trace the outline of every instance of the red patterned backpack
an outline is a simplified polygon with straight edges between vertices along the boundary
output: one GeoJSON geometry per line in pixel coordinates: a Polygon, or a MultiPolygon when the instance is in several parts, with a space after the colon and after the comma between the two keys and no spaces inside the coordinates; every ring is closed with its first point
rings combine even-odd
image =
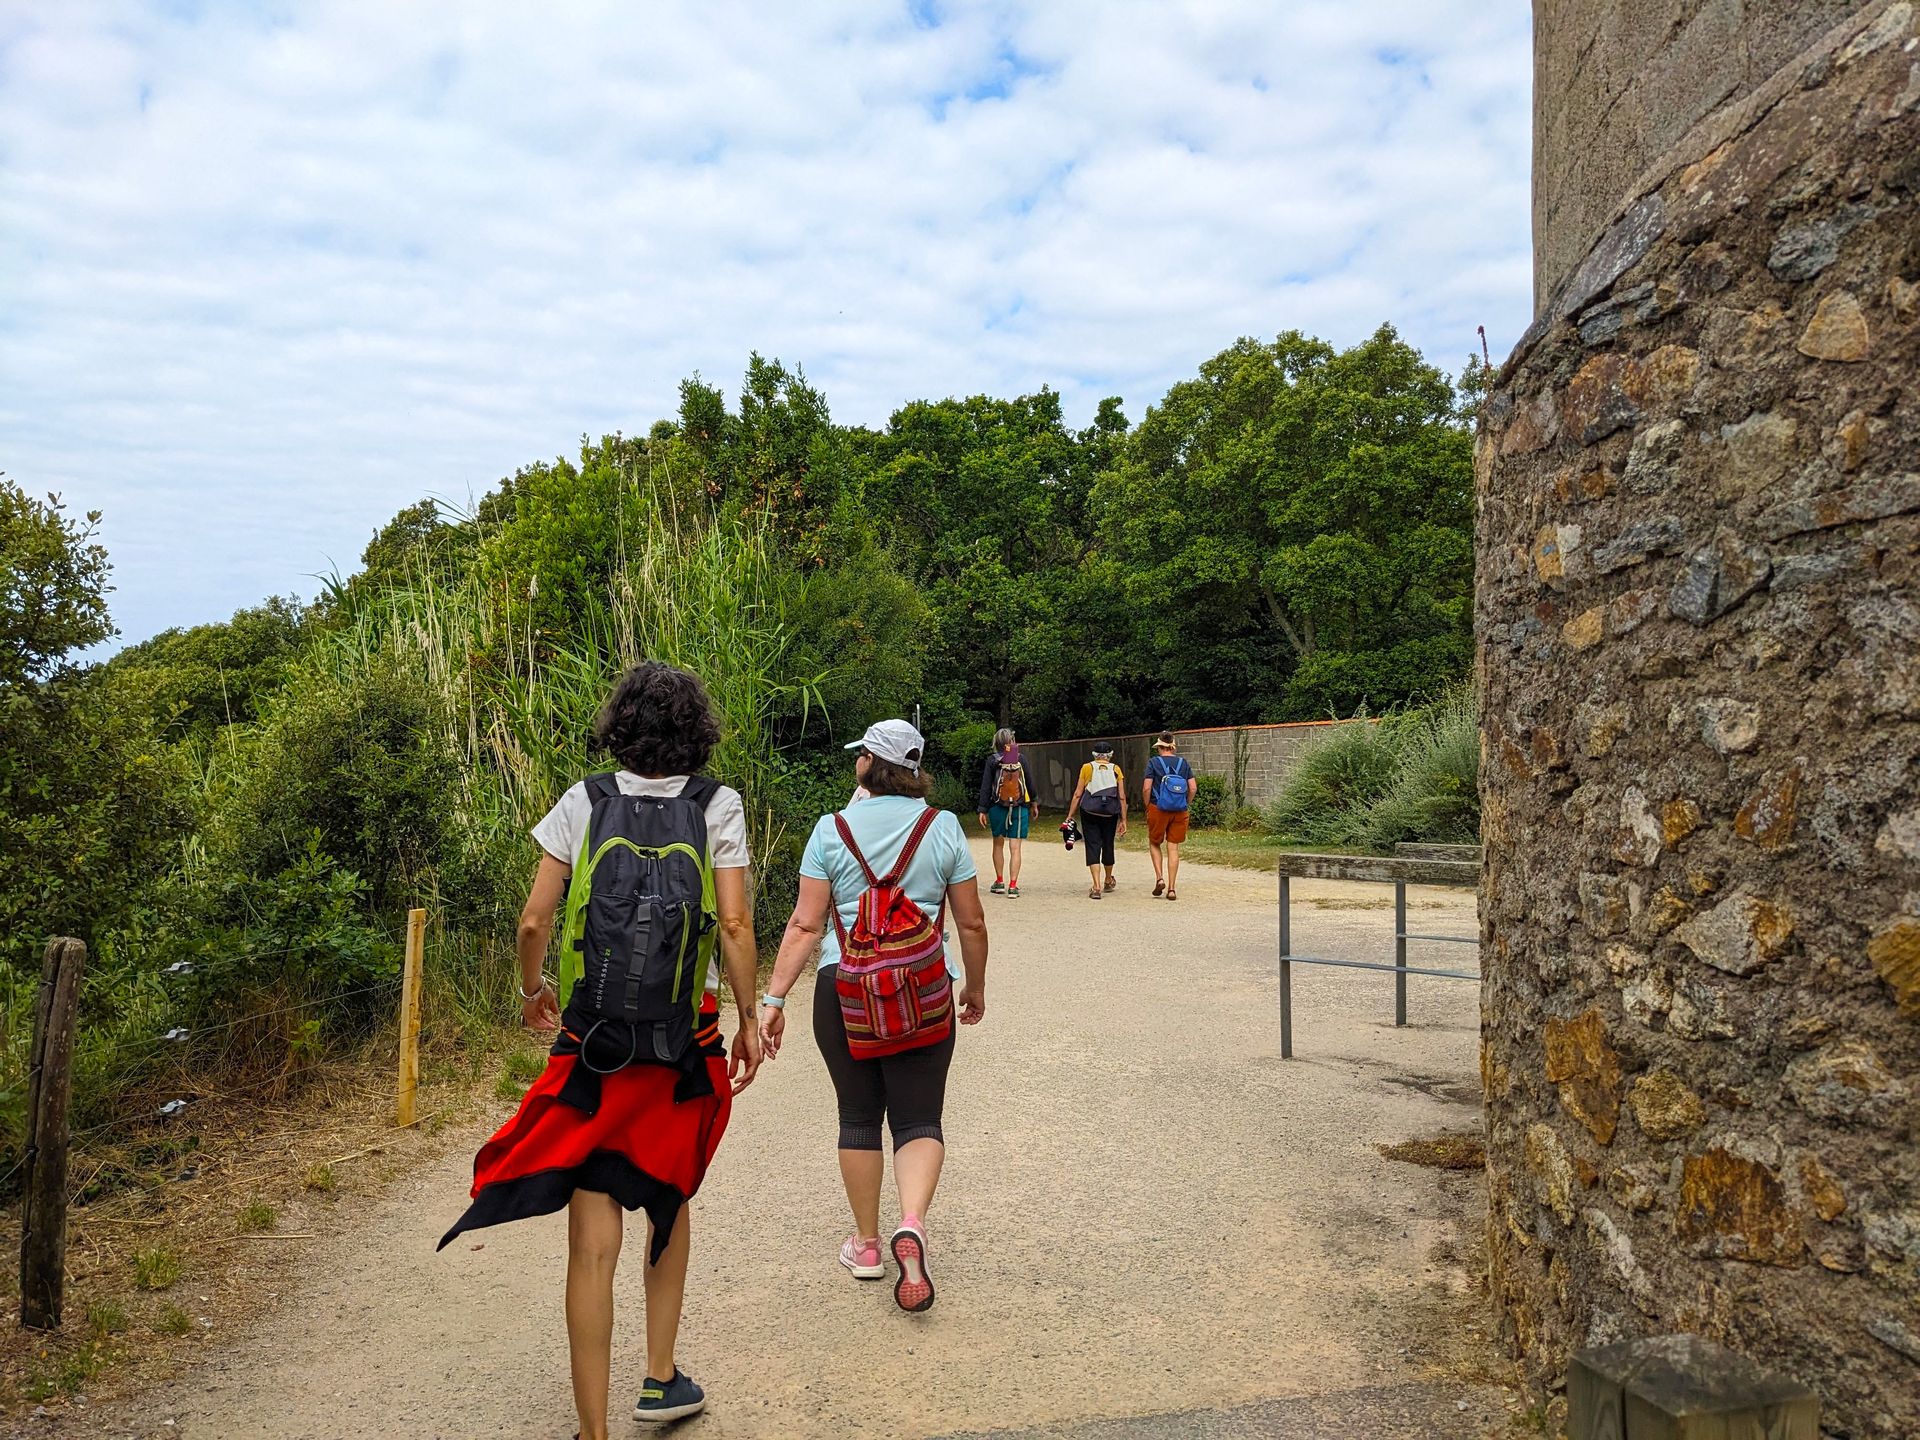
{"type": "Polygon", "coordinates": [[[937,1043],[952,1033],[953,993],[944,953],[944,897],[937,918],[931,921],[900,887],[914,854],[940,812],[928,806],[909,836],[890,874],[878,878],[858,847],[843,815],[833,817],[841,839],[860,867],[869,887],[861,895],[851,931],[842,923],[837,902],[832,907],[841,954],[835,981],[850,1052],[855,1059],[871,1059],[937,1043]]]}

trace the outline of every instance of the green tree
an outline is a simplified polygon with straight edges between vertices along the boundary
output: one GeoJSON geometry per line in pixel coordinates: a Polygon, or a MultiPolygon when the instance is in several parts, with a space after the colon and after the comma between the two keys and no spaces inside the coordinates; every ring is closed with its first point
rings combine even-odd
{"type": "Polygon", "coordinates": [[[892,416],[885,432],[859,436],[852,444],[862,473],[863,504],[903,572],[922,586],[933,609],[938,646],[933,666],[959,707],[1040,731],[1055,727],[1075,689],[1075,640],[1063,631],[1074,575],[1093,542],[1086,509],[1093,482],[1126,423],[1115,401],[1104,402],[1094,427],[1079,433],[1066,426],[1058,394],[1044,390],[1008,401],[985,396],[908,404],[892,416]]]}
{"type": "Polygon", "coordinates": [[[1126,443],[1121,461],[1101,478],[1095,500],[1107,552],[1123,567],[1126,590],[1149,620],[1144,633],[1165,668],[1164,701],[1180,720],[1248,718],[1222,712],[1249,696],[1270,719],[1296,718],[1394,702],[1456,678],[1470,663],[1472,445],[1448,379],[1383,325],[1371,338],[1344,352],[1293,331],[1268,344],[1244,339],[1203,364],[1197,379],[1176,384],[1126,443]]]}
{"type": "Polygon", "coordinates": [[[227,622],[168,630],[121,652],[107,663],[109,671],[145,682],[153,716],[172,739],[186,734],[206,738],[223,726],[254,720],[264,699],[281,685],[304,637],[306,616],[295,600],[274,597],[259,606],[239,611],[227,622]]]}
{"type": "Polygon", "coordinates": [[[67,662],[71,653],[110,638],[115,634],[106,603],[109,569],[105,548],[96,541],[101,512],[90,512],[81,520],[69,519],[57,494],[38,502],[0,473],[0,685],[42,680],[67,662]]]}
{"type": "Polygon", "coordinates": [[[0,477],[0,959],[31,970],[48,935],[71,934],[87,938],[122,921],[139,904],[143,889],[170,861],[187,818],[179,760],[161,745],[151,723],[152,697],[145,687],[99,668],[79,669],[72,653],[115,634],[105,602],[109,569],[104,549],[95,541],[99,515],[71,521],[56,498],[41,503],[0,477]]]}

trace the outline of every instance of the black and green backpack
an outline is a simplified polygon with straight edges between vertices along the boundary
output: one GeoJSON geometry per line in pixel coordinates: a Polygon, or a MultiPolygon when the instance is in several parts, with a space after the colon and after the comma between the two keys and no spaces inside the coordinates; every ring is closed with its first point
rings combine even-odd
{"type": "Polygon", "coordinates": [[[581,1059],[602,1074],[639,1061],[687,1067],[709,969],[717,947],[717,908],[705,810],[719,785],[705,776],[689,777],[680,796],[625,795],[609,773],[585,781],[592,814],[571,874],[561,938],[560,993],[566,1026],[579,1037],[581,1059]]]}

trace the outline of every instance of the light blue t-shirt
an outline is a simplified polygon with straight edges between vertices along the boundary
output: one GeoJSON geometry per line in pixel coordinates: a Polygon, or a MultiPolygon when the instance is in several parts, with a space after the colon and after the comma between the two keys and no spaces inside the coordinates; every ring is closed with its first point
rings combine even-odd
{"type": "MultiPolygon", "coordinates": [[[[949,885],[977,877],[977,869],[958,819],[951,812],[941,812],[923,839],[904,878],[903,890],[931,919],[936,918],[949,885]]],[[[903,795],[866,798],[842,812],[866,861],[876,875],[884,878],[894,866],[924,807],[923,802],[903,795]]],[[[828,881],[842,924],[851,929],[866,882],[859,865],[842,840],[831,814],[818,820],[803,854],[799,870],[802,877],[828,881]]],[[[819,966],[839,963],[840,950],[837,932],[830,919],[822,945],[819,966]]],[[[963,974],[950,938],[946,948],[947,967],[956,980],[963,974]]]]}

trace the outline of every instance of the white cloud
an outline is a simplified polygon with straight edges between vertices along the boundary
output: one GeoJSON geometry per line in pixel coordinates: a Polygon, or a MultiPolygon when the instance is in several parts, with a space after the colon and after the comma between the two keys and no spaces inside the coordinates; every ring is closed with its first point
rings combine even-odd
{"type": "Polygon", "coordinates": [[[678,380],[695,370],[732,388],[751,349],[804,365],[843,420],[876,423],[915,397],[1058,387],[1076,421],[1117,392],[1133,416],[1234,337],[1297,327],[1350,344],[1387,319],[1447,369],[1457,368],[1483,321],[1500,351],[1528,320],[1528,18],[1524,1],[1410,3],[973,3],[528,6],[337,3],[46,6],[0,18],[0,469],[105,512],[128,635],[217,617],[270,593],[313,589],[308,573],[353,562],[374,527],[423,493],[462,497],[588,433],[640,429],[673,408],[678,380]]]}

